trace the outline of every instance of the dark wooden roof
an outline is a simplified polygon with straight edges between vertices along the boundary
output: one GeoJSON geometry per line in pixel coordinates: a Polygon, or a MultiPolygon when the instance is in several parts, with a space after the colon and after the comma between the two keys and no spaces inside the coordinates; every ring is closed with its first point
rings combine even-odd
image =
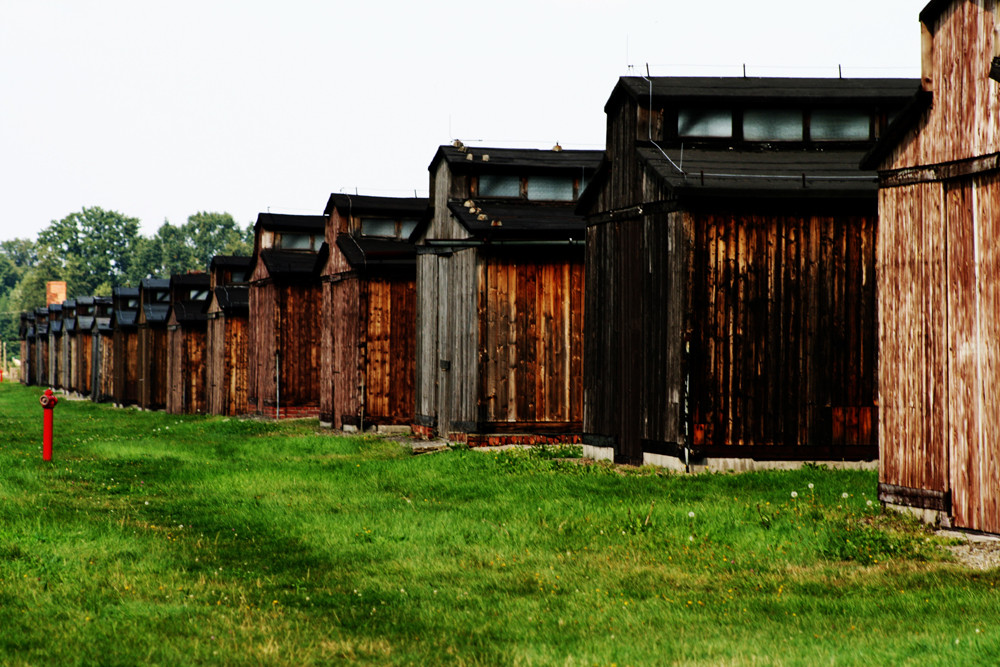
{"type": "Polygon", "coordinates": [[[75,333],[76,323],[76,303],[75,299],[67,299],[62,302],[61,324],[63,332],[75,333]]]}
{"type": "Polygon", "coordinates": [[[86,307],[94,305],[96,299],[92,296],[77,296],[76,300],[75,317],[76,321],[75,326],[76,330],[81,331],[89,331],[93,328],[94,313],[87,314],[82,312],[86,307]]]}
{"type": "Polygon", "coordinates": [[[142,308],[144,312],[147,323],[154,323],[161,324],[165,323],[169,317],[170,310],[170,306],[169,302],[152,302],[144,296],[148,293],[165,291],[169,292],[170,285],[170,281],[166,279],[161,279],[147,278],[140,281],[140,288],[143,294],[142,303],[142,308]]]}
{"type": "Polygon", "coordinates": [[[240,269],[251,270],[252,266],[252,256],[228,255],[215,255],[210,262],[210,270],[213,271],[218,268],[240,269]]]}
{"type": "Polygon", "coordinates": [[[440,146],[429,167],[433,173],[441,159],[446,161],[452,170],[475,173],[504,172],[528,173],[551,172],[579,173],[581,169],[590,172],[596,171],[604,155],[604,150],[559,150],[470,147],[440,146]]]}
{"type": "Polygon", "coordinates": [[[337,193],[332,193],[329,198],[323,213],[328,216],[332,213],[335,207],[343,212],[353,215],[370,215],[421,218],[426,214],[429,202],[428,198],[405,198],[352,195],[337,193]]]}
{"type": "Polygon", "coordinates": [[[448,208],[460,223],[474,236],[485,239],[551,240],[572,238],[581,239],[585,236],[586,225],[584,217],[577,214],[575,202],[557,203],[517,202],[490,200],[449,201],[448,208]]]}
{"type": "Polygon", "coordinates": [[[93,325],[92,329],[105,334],[110,334],[113,330],[111,324],[111,315],[113,303],[112,297],[94,297],[95,309],[95,315],[93,319],[93,325]]]}
{"type": "Polygon", "coordinates": [[[886,102],[904,104],[920,87],[919,79],[875,78],[797,78],[741,77],[621,77],[611,95],[608,104],[618,96],[624,94],[648,105],[651,86],[654,99],[661,101],[665,98],[678,101],[695,102],[717,102],[724,100],[741,103],[785,101],[803,103],[841,103],[850,104],[886,102]]]}
{"type": "Polygon", "coordinates": [[[225,314],[240,314],[245,315],[249,313],[249,285],[245,284],[236,284],[238,285],[218,286],[215,288],[214,293],[219,307],[225,314]]]}
{"type": "Polygon", "coordinates": [[[327,252],[323,251],[319,252],[274,249],[268,249],[260,252],[260,257],[272,277],[279,275],[293,276],[306,276],[317,275],[327,252]]]}
{"type": "Polygon", "coordinates": [[[859,166],[864,150],[819,151],[815,150],[787,151],[741,151],[694,149],[685,151],[683,165],[684,173],[679,173],[655,147],[641,147],[637,151],[640,159],[652,168],[677,196],[734,196],[750,198],[799,197],[864,197],[873,200],[877,189],[877,174],[873,171],[860,171],[859,166]]]}
{"type": "Polygon", "coordinates": [[[210,285],[210,276],[206,273],[188,273],[186,274],[175,274],[171,276],[170,284],[171,288],[171,306],[173,313],[173,319],[180,323],[193,323],[207,320],[208,292],[210,285]],[[194,300],[189,298],[190,290],[203,290],[206,294],[206,299],[194,300]]]}
{"type": "Polygon", "coordinates": [[[112,291],[113,308],[112,313],[113,326],[125,328],[130,328],[135,326],[138,313],[136,309],[127,308],[126,305],[129,299],[139,299],[139,288],[133,287],[115,287],[112,291]]]}
{"type": "Polygon", "coordinates": [[[415,245],[410,242],[386,238],[358,237],[343,233],[338,235],[336,244],[350,265],[356,269],[364,269],[378,267],[388,268],[393,267],[415,267],[416,257],[415,245]]]}
{"type": "Polygon", "coordinates": [[[326,218],[322,216],[310,215],[294,215],[267,213],[258,213],[255,229],[264,229],[280,231],[324,232],[326,218]]]}

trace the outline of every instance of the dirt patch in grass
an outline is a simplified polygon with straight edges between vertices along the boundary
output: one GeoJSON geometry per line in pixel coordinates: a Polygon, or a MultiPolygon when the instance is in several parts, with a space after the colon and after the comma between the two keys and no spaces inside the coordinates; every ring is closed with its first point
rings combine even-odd
{"type": "Polygon", "coordinates": [[[963,543],[945,545],[944,548],[953,555],[958,562],[965,567],[976,570],[989,570],[1000,567],[1000,537],[964,533],[953,531],[938,531],[938,536],[961,540],[963,543]]]}

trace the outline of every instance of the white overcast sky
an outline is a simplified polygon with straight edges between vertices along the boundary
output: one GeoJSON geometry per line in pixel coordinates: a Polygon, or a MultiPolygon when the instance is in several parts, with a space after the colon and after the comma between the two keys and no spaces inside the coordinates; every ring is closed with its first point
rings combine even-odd
{"type": "Polygon", "coordinates": [[[653,75],[741,75],[744,62],[750,76],[836,76],[839,63],[845,76],[919,76],[919,13],[927,0],[700,0],[533,0],[414,2],[287,0],[276,1],[0,0],[0,238],[33,237],[51,221],[88,206],[99,206],[141,218],[143,234],[153,234],[165,219],[179,226],[195,211],[227,211],[245,225],[260,211],[321,214],[331,191],[391,196],[427,195],[429,163],[437,147],[454,139],[494,146],[604,148],[604,105],[618,76],[650,70],[653,75]]]}

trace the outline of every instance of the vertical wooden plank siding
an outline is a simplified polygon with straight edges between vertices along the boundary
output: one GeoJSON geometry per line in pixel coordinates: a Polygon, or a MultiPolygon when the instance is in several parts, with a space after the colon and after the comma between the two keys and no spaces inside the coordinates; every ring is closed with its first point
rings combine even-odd
{"type": "Polygon", "coordinates": [[[219,312],[210,313],[206,329],[206,406],[209,414],[223,415],[227,414],[225,401],[226,383],[225,367],[226,363],[225,354],[226,350],[225,339],[225,317],[219,312]]]}
{"type": "Polygon", "coordinates": [[[923,184],[912,187],[881,190],[878,253],[880,372],[879,390],[880,422],[880,481],[901,486],[944,492],[949,488],[946,406],[948,401],[947,372],[948,329],[947,322],[947,262],[942,190],[940,184],[923,184]]]}
{"type": "Polygon", "coordinates": [[[570,259],[541,259],[530,257],[520,261],[512,257],[495,255],[484,258],[479,298],[479,328],[482,345],[480,353],[479,411],[480,419],[489,423],[516,422],[523,424],[553,422],[564,423],[583,421],[583,393],[580,379],[583,374],[583,288],[585,269],[582,257],[570,259]]]}
{"type": "Polygon", "coordinates": [[[272,283],[251,286],[249,297],[250,301],[249,310],[250,314],[249,349],[250,358],[249,373],[249,408],[254,412],[259,413],[263,411],[266,396],[270,398],[270,405],[274,404],[275,353],[277,341],[275,332],[276,286],[272,283]]]}
{"type": "Polygon", "coordinates": [[[77,342],[77,381],[76,388],[77,392],[85,396],[90,396],[92,389],[93,339],[93,337],[90,331],[81,331],[76,334],[77,342]]]}
{"type": "Polygon", "coordinates": [[[248,321],[246,316],[227,315],[224,319],[225,325],[225,370],[224,374],[225,384],[225,415],[242,415],[247,414],[248,376],[249,367],[248,358],[248,321]]]}
{"type": "Polygon", "coordinates": [[[880,394],[886,418],[881,426],[880,483],[950,495],[952,520],[956,527],[1000,533],[1000,396],[997,389],[1000,378],[1000,294],[992,277],[1000,274],[1000,259],[994,243],[1000,231],[1000,175],[993,173],[940,183],[932,182],[884,189],[880,192],[883,230],[879,240],[879,263],[882,363],[880,369],[880,394]]]}
{"type": "Polygon", "coordinates": [[[342,428],[345,422],[358,427],[361,414],[361,345],[360,331],[361,325],[359,282],[355,276],[328,285],[330,291],[331,313],[338,313],[330,321],[332,332],[331,341],[332,349],[331,366],[333,387],[332,398],[332,420],[335,428],[342,428]]]}
{"type": "Polygon", "coordinates": [[[116,328],[113,334],[112,351],[113,378],[112,385],[112,400],[118,405],[132,405],[139,402],[139,370],[140,366],[139,351],[139,333],[137,329],[124,329],[116,328]]]}
{"type": "Polygon", "coordinates": [[[415,413],[415,420],[423,426],[430,427],[436,426],[437,411],[438,343],[439,294],[438,289],[438,257],[430,254],[419,254],[417,260],[416,306],[415,413]]]}
{"type": "MultiPolygon", "coordinates": [[[[683,385],[684,311],[689,300],[683,286],[690,280],[686,272],[692,261],[690,221],[680,212],[644,216],[587,227],[584,360],[584,432],[609,440],[595,444],[614,447],[618,461],[642,463],[644,441],[678,444],[686,442],[682,417],[683,385]]],[[[700,248],[703,254],[716,248],[707,245],[700,248]]]]}
{"type": "Polygon", "coordinates": [[[863,216],[813,216],[695,213],[693,217],[695,256],[692,291],[690,366],[693,445],[875,446],[877,442],[876,381],[876,328],[873,219],[863,216]]]}
{"type": "Polygon", "coordinates": [[[173,414],[183,414],[185,406],[184,395],[186,387],[186,378],[184,378],[184,362],[183,358],[185,333],[182,327],[178,325],[168,327],[167,335],[168,356],[167,373],[167,391],[166,412],[173,414]]]}
{"type": "Polygon", "coordinates": [[[415,281],[405,279],[372,279],[365,280],[366,298],[362,300],[367,306],[367,314],[361,326],[367,325],[364,342],[365,404],[366,422],[403,425],[412,423],[414,418],[414,372],[416,308],[415,281]]]}
{"type": "Polygon", "coordinates": [[[906,141],[900,142],[886,166],[891,168],[936,164],[1000,152],[1000,125],[996,120],[1000,115],[1000,101],[995,82],[988,78],[999,13],[997,0],[980,0],[976,2],[955,2],[942,13],[933,36],[929,74],[932,78],[934,99],[933,107],[906,141]]]}
{"type": "MultiPolygon", "coordinates": [[[[318,410],[320,393],[319,378],[321,347],[320,339],[321,325],[321,290],[318,282],[314,285],[289,284],[279,287],[280,306],[277,313],[278,327],[278,338],[281,354],[281,405],[302,407],[315,406],[318,410]]],[[[271,404],[275,401],[272,395],[271,404]]]]}

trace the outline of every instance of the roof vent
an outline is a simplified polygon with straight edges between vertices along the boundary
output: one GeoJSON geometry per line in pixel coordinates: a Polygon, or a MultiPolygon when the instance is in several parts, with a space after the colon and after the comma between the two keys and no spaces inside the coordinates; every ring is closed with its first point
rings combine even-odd
{"type": "Polygon", "coordinates": [[[556,152],[560,152],[563,150],[561,146],[557,141],[556,143],[552,148],[551,150],[556,152]]]}
{"type": "Polygon", "coordinates": [[[482,157],[482,161],[484,162],[488,162],[490,158],[491,157],[487,154],[484,154],[482,157]]]}
{"type": "Polygon", "coordinates": [[[466,158],[466,160],[470,160],[470,161],[474,159],[474,157],[472,153],[467,153],[466,158]]]}

